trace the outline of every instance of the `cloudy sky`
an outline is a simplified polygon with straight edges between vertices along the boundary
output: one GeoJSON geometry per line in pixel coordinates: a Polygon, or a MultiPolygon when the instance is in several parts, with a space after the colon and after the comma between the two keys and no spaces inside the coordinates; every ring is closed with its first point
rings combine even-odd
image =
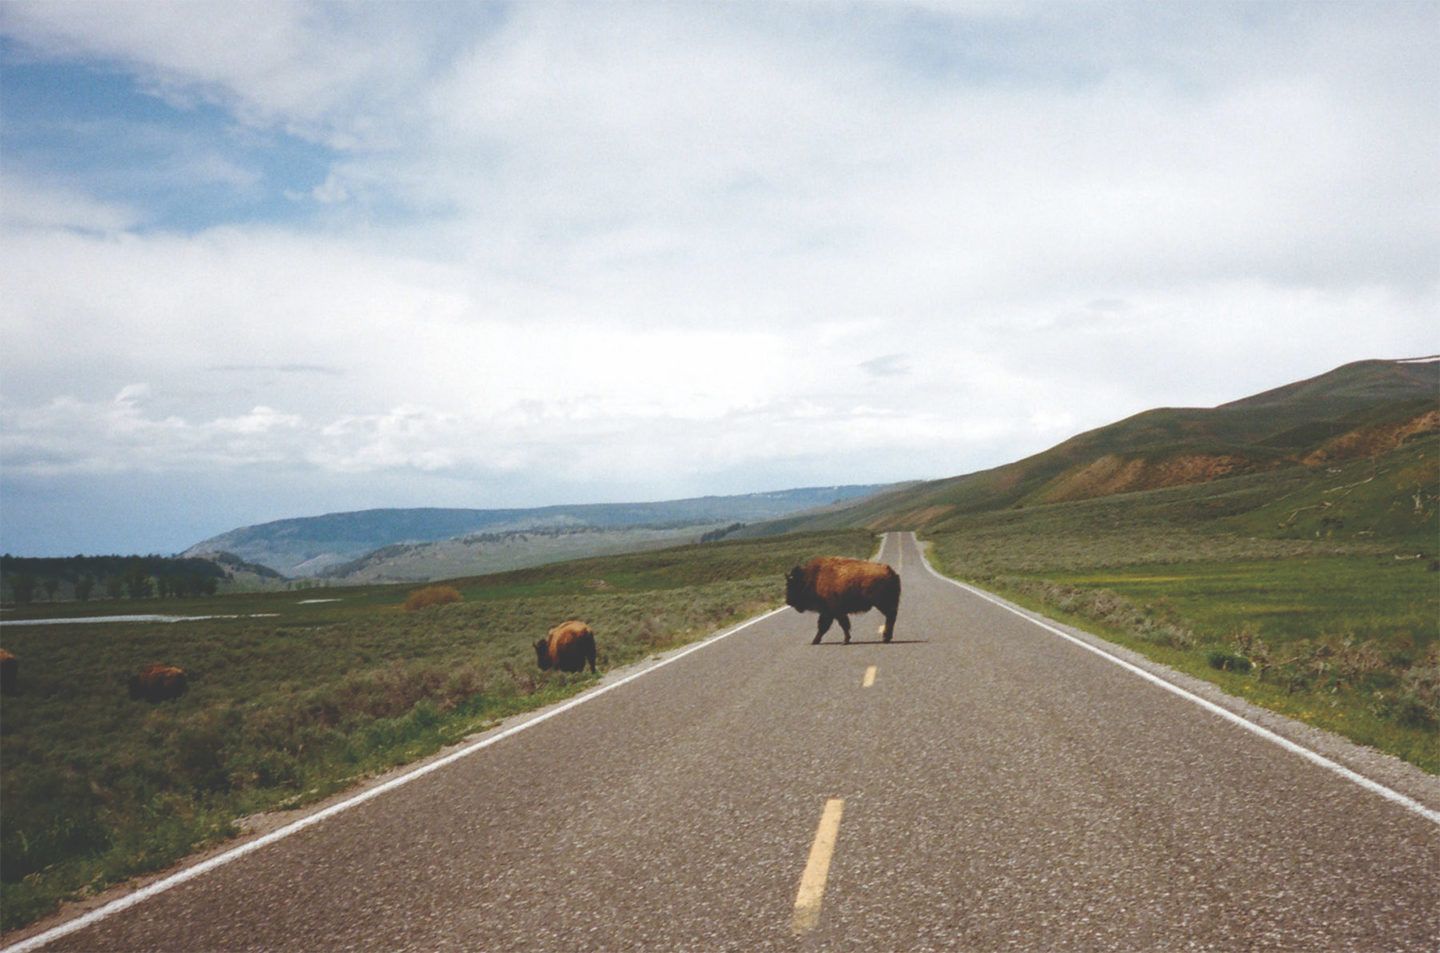
{"type": "Polygon", "coordinates": [[[1433,3],[359,3],[0,3],[0,550],[26,554],[176,550],[238,524],[376,506],[515,506],[652,499],[953,475],[998,465],[1151,406],[1209,406],[1364,358],[1417,356],[1440,351],[1440,7],[1433,3]]]}

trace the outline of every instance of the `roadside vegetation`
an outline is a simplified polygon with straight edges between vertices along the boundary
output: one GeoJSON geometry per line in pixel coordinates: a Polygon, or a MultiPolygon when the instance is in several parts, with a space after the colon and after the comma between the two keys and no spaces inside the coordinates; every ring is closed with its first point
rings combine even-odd
{"type": "Polygon", "coordinates": [[[1440,773],[1440,520],[1440,440],[1428,436],[1378,458],[1327,468],[1302,468],[1158,491],[952,517],[930,537],[936,568],[1072,623],[1267,707],[1398,756],[1432,773],[1440,773]]]}
{"type": "MultiPolygon", "coordinates": [[[[0,920],[8,931],[52,911],[61,899],[92,893],[127,877],[165,867],[198,848],[236,834],[245,815],[310,803],[396,765],[423,757],[509,715],[541,706],[593,685],[596,675],[538,671],[531,643],[559,621],[583,617],[596,631],[602,673],[692,640],[781,603],[785,570],[815,554],[870,556],[875,546],[872,533],[855,531],[690,546],[659,552],[595,559],[448,582],[440,602],[409,609],[410,587],[380,586],[149,602],[147,612],[239,616],[183,622],[5,626],[1,642],[20,659],[20,692],[0,701],[0,920]],[[142,666],[158,660],[189,672],[190,691],[179,699],[154,705],[129,699],[125,680],[142,666]]],[[[29,616],[89,616],[133,612],[130,602],[38,606],[29,616]]]]}

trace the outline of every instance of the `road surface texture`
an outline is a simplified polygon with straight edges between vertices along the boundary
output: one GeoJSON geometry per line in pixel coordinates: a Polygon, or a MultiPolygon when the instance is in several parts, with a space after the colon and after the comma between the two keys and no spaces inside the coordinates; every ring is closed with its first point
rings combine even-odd
{"type": "Polygon", "coordinates": [[[880,642],[878,612],[857,617],[849,647],[835,626],[820,646],[810,645],[817,616],[781,611],[426,775],[56,940],[46,950],[662,950],[1440,950],[1440,803],[1417,808],[1381,796],[929,572],[911,535],[891,534],[880,553],[903,577],[895,642],[880,642]]]}

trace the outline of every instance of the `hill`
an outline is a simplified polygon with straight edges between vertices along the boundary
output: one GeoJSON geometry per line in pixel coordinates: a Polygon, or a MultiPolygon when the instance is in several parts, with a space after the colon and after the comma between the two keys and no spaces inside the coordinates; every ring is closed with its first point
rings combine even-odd
{"type": "Polygon", "coordinates": [[[941,531],[964,515],[1102,498],[1122,494],[1209,483],[1223,478],[1278,472],[1290,468],[1333,468],[1354,460],[1377,457],[1440,430],[1440,357],[1403,361],[1368,360],[1346,365],[1325,374],[1212,408],[1167,408],[1152,410],[1076,436],[1042,453],[986,471],[898,488],[832,513],[782,520],[767,529],[784,531],[863,526],[873,529],[941,531]]]}
{"type": "Polygon", "coordinates": [[[391,582],[419,582],[471,574],[489,574],[582,558],[658,549],[698,542],[704,537],[725,533],[723,528],[707,531],[707,524],[667,528],[639,527],[606,528],[561,526],[472,534],[434,542],[397,544],[383,547],[355,559],[326,569],[317,574],[321,578],[349,585],[391,582]]]}
{"type": "Polygon", "coordinates": [[[510,535],[504,562],[488,568],[513,568],[537,563],[519,552],[519,535],[533,535],[539,541],[569,534],[582,544],[599,542],[601,530],[611,535],[602,546],[551,547],[560,559],[643,547],[642,535],[673,544],[696,539],[704,532],[729,525],[769,520],[867,496],[886,486],[830,486],[731,496],[712,496],[663,502],[556,506],[528,509],[379,509],[288,519],[235,529],[195,544],[182,555],[195,557],[224,551],[292,577],[331,575],[361,579],[414,579],[483,571],[465,560],[464,549],[474,556],[481,537],[510,535]],[[417,545],[468,538],[472,540],[412,558],[417,545]],[[384,566],[388,559],[399,559],[403,564],[392,570],[384,566]],[[365,558],[389,546],[390,552],[365,558]]]}

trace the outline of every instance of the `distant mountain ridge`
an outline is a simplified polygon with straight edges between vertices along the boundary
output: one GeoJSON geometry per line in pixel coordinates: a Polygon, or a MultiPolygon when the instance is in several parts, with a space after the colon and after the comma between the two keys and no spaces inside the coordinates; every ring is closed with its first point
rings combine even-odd
{"type": "Polygon", "coordinates": [[[1294,466],[1321,467],[1390,452],[1415,439],[1440,432],[1440,356],[1405,360],[1368,360],[1348,364],[1321,375],[1210,408],[1165,408],[1150,410],[1076,436],[1038,454],[992,469],[898,488],[830,514],[786,518],[750,533],[864,526],[874,529],[938,529],[950,518],[980,512],[1094,499],[1111,495],[1189,485],[1294,466]]]}
{"type": "Polygon", "coordinates": [[[232,553],[249,562],[267,566],[287,576],[318,576],[344,564],[356,564],[357,571],[367,556],[387,547],[403,547],[390,555],[403,555],[418,546],[480,534],[510,534],[541,530],[554,532],[600,530],[633,532],[642,529],[658,531],[695,527],[699,531],[729,524],[763,521],[850,501],[887,489],[892,485],[851,485],[801,488],[731,496],[712,496],[648,503],[588,504],[520,509],[395,508],[345,512],[285,519],[231,530],[188,547],[184,556],[203,556],[221,552],[232,553]]]}

